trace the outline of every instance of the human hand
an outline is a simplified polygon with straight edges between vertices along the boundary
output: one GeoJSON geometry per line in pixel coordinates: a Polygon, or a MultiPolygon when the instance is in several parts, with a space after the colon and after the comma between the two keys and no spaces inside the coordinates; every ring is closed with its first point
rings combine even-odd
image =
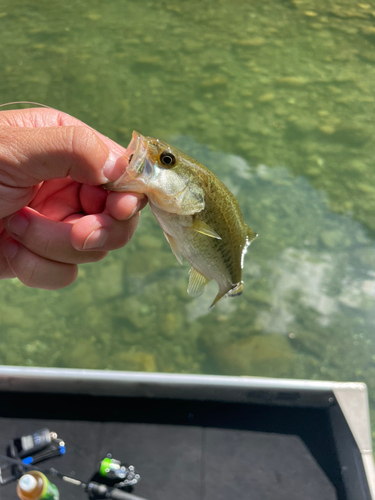
{"type": "Polygon", "coordinates": [[[58,289],[71,284],[77,276],[78,271],[77,264],[101,260],[111,250],[122,247],[130,240],[137,226],[140,210],[146,203],[146,197],[140,194],[106,192],[100,185],[118,178],[128,165],[126,150],[73,117],[54,109],[39,108],[0,112],[0,279],[17,277],[26,286],[49,289],[58,289]]]}

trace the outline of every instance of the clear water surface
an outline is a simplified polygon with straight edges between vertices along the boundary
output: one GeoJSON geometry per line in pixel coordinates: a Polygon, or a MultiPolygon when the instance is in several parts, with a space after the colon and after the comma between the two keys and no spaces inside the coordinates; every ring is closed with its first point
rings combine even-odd
{"type": "Polygon", "coordinates": [[[207,309],[216,291],[214,283],[200,300],[189,298],[186,293],[188,266],[178,265],[148,208],[143,211],[138,232],[126,248],[112,253],[102,262],[81,267],[78,280],[67,289],[51,292],[26,288],[15,280],[0,282],[0,364],[289,377],[367,382],[373,409],[375,402],[375,141],[375,2],[344,0],[253,0],[163,0],[153,1],[123,0],[62,2],[15,0],[2,0],[0,7],[0,101],[30,100],[41,102],[72,114],[125,146],[129,142],[132,130],[165,139],[211,168],[237,196],[248,224],[261,235],[247,253],[244,276],[246,289],[241,297],[221,302],[211,313],[207,309]]]}

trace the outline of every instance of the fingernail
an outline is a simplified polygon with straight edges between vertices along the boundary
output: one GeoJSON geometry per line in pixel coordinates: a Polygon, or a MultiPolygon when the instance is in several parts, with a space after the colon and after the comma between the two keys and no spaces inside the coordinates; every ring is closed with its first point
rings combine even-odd
{"type": "Polygon", "coordinates": [[[138,200],[136,205],[132,212],[131,213],[125,220],[128,220],[136,214],[141,209],[142,201],[143,200],[138,200]]]}
{"type": "Polygon", "coordinates": [[[10,260],[14,258],[18,250],[19,246],[16,242],[12,241],[6,241],[3,245],[3,253],[6,259],[10,260]]]}
{"type": "Polygon", "coordinates": [[[17,236],[22,236],[26,229],[29,223],[28,219],[23,215],[20,213],[16,213],[8,220],[7,224],[7,228],[9,232],[17,236]]]}
{"type": "Polygon", "coordinates": [[[128,161],[126,159],[123,155],[115,154],[114,152],[110,151],[109,155],[103,167],[102,172],[106,180],[103,182],[113,181],[117,179],[126,169],[128,165],[128,161]]]}
{"type": "Polygon", "coordinates": [[[91,249],[99,248],[103,247],[106,242],[108,238],[108,232],[103,228],[99,228],[92,231],[85,241],[83,247],[84,250],[91,249]]]}

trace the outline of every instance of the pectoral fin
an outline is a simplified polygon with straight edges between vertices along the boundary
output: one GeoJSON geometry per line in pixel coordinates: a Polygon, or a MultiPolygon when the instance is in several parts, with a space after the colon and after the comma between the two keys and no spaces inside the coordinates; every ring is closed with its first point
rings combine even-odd
{"type": "Polygon", "coordinates": [[[189,282],[187,291],[190,296],[195,297],[200,296],[203,292],[204,288],[210,280],[205,276],[197,271],[196,269],[192,267],[189,273],[189,282]]]}
{"type": "Polygon", "coordinates": [[[165,231],[164,234],[170,246],[173,253],[178,261],[181,265],[183,264],[182,255],[177,246],[176,242],[173,237],[168,234],[165,231]]]}
{"type": "Polygon", "coordinates": [[[192,224],[191,229],[195,231],[210,237],[218,239],[223,239],[214,230],[214,229],[207,224],[201,220],[195,219],[192,224]]]}

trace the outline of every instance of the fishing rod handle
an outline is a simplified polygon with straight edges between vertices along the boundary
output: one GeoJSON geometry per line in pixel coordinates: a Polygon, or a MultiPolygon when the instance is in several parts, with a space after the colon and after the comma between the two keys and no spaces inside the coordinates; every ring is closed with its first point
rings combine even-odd
{"type": "Polygon", "coordinates": [[[95,495],[99,498],[109,498],[113,500],[146,500],[145,498],[134,495],[115,488],[111,488],[105,485],[93,482],[90,482],[87,486],[87,491],[95,495]]]}
{"type": "Polygon", "coordinates": [[[114,500],[146,500],[145,498],[141,497],[122,491],[118,489],[113,489],[110,493],[109,499],[110,498],[114,500]]]}

